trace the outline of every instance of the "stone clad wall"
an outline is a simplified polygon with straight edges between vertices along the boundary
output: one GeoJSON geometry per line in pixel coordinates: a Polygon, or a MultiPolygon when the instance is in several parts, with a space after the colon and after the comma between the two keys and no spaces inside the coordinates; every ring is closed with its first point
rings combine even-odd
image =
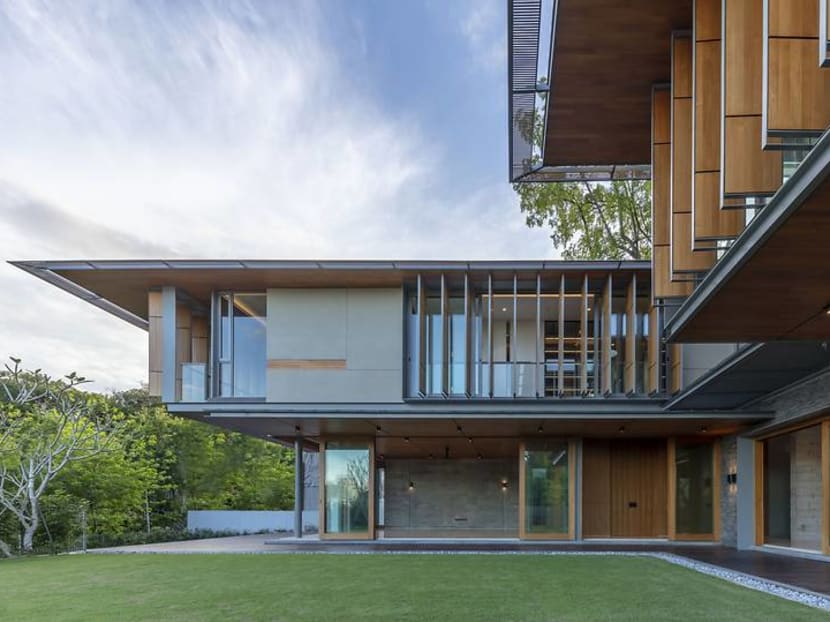
{"type": "Polygon", "coordinates": [[[821,509],[822,493],[821,470],[821,445],[820,428],[815,426],[793,433],[791,437],[791,449],[790,484],[791,498],[790,507],[791,547],[815,550],[821,549],[821,509]]]}
{"type": "Polygon", "coordinates": [[[491,460],[442,459],[426,460],[399,460],[387,459],[385,475],[385,529],[452,531],[472,530],[491,531],[504,531],[506,535],[515,536],[518,530],[518,464],[516,458],[491,460]],[[504,492],[500,484],[503,479],[507,479],[508,487],[504,492]],[[414,491],[409,491],[409,481],[415,485],[414,491]]]}
{"type": "Polygon", "coordinates": [[[737,472],[737,438],[733,436],[728,436],[721,439],[721,458],[720,473],[721,481],[719,502],[721,515],[720,522],[722,544],[729,546],[737,546],[737,484],[729,484],[725,481],[729,472],[737,472]]]}

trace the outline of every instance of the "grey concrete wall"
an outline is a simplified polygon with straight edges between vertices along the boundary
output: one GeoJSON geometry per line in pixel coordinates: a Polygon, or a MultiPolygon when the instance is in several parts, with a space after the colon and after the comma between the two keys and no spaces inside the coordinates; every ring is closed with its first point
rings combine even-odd
{"type": "Polygon", "coordinates": [[[738,348],[737,344],[684,344],[682,349],[683,353],[683,378],[682,383],[684,389],[702,375],[719,364],[726,358],[734,353],[738,348]]]}
{"type": "Polygon", "coordinates": [[[341,359],[346,361],[346,369],[268,369],[267,399],[271,402],[390,402],[402,401],[403,345],[402,289],[281,289],[268,289],[267,353],[268,359],[341,359]]]}
{"type": "Polygon", "coordinates": [[[512,535],[518,532],[518,464],[516,459],[494,460],[387,460],[385,490],[385,529],[426,530],[481,530],[485,531],[502,530],[512,535]],[[507,490],[503,492],[500,483],[505,478],[509,484],[507,490]],[[415,486],[414,491],[409,492],[408,485],[411,480],[415,486]]]}
{"type": "Polygon", "coordinates": [[[721,543],[730,546],[737,546],[737,504],[738,500],[737,491],[737,484],[726,484],[726,475],[732,472],[737,472],[737,438],[733,436],[721,438],[721,463],[720,467],[721,475],[720,498],[719,502],[720,510],[721,543]]]}

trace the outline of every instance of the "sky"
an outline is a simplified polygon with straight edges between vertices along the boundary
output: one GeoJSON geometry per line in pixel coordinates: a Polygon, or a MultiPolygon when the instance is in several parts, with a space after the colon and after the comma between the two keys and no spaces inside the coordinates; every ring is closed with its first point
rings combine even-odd
{"type": "Polygon", "coordinates": [[[93,380],[92,389],[107,390],[135,388],[147,379],[147,334],[5,263],[9,260],[137,258],[402,259],[543,259],[557,256],[546,231],[527,229],[507,177],[506,4],[503,0],[294,0],[255,2],[77,0],[46,2],[0,0],[0,259],[0,355],[22,357],[25,366],[60,376],[74,370],[93,380]]]}

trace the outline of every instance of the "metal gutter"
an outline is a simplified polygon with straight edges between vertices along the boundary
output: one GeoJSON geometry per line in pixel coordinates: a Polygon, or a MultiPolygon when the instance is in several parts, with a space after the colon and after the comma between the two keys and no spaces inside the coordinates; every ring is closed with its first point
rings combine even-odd
{"type": "Polygon", "coordinates": [[[761,211],[750,223],[687,299],[664,327],[664,339],[670,342],[693,320],[696,315],[752,257],[755,253],[801,205],[805,202],[830,173],[830,133],[826,132],[808,154],[789,180],[782,186],[761,211]]]}

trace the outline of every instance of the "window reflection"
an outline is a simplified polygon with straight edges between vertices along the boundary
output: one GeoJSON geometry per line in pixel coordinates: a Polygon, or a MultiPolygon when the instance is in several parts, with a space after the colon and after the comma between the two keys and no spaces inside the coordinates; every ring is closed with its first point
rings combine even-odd
{"type": "Polygon", "coordinates": [[[547,534],[567,534],[569,530],[569,466],[568,445],[566,441],[530,445],[523,452],[523,467],[525,471],[525,497],[522,501],[525,508],[525,529],[526,533],[547,534]]]}
{"type": "Polygon", "coordinates": [[[676,446],[675,458],[676,474],[676,533],[681,534],[713,534],[714,502],[713,447],[711,443],[684,443],[679,441],[676,446]]]}
{"type": "Polygon", "coordinates": [[[266,293],[246,293],[244,294],[222,294],[219,298],[219,342],[217,367],[218,379],[218,392],[220,397],[265,397],[266,365],[266,293]]]}
{"type": "Polygon", "coordinates": [[[368,446],[336,442],[327,442],[325,448],[324,468],[325,472],[325,532],[332,534],[369,532],[369,501],[370,454],[368,446]]]}

